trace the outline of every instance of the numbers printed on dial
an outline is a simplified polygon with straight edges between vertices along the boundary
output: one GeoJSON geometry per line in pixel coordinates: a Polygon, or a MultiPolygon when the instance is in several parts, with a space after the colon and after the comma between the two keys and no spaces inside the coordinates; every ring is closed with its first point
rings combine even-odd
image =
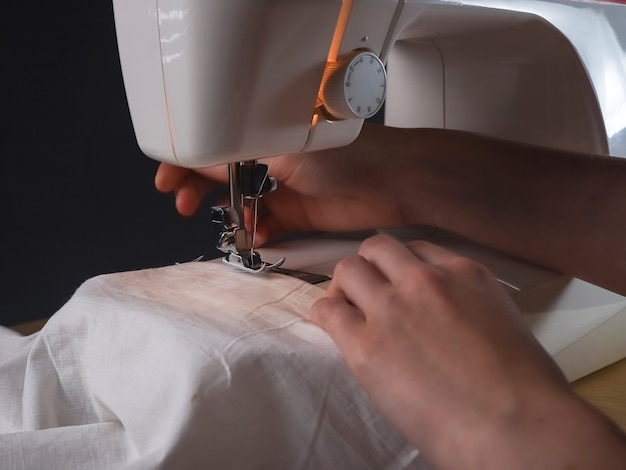
{"type": "Polygon", "coordinates": [[[351,110],[359,117],[364,118],[372,117],[381,107],[384,100],[386,88],[386,75],[381,61],[372,53],[366,52],[355,57],[347,69],[344,84],[344,90],[346,101],[351,110]]]}

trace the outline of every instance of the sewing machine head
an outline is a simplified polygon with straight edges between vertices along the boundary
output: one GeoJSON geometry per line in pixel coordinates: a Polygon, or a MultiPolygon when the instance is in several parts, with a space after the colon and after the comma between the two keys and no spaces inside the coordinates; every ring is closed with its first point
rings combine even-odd
{"type": "MultiPolygon", "coordinates": [[[[626,156],[626,7],[612,2],[571,0],[486,1],[412,0],[113,0],[122,70],[134,127],[141,150],[155,159],[190,168],[229,163],[231,170],[231,205],[215,213],[223,227],[220,247],[229,254],[243,254],[244,264],[256,269],[263,264],[249,255],[251,243],[242,222],[242,200],[259,198],[261,187],[241,188],[241,173],[255,165],[238,163],[273,155],[288,154],[346,145],[358,136],[364,119],[378,112],[386,96],[384,124],[400,127],[433,127],[465,130],[510,139],[574,150],[626,156]]],[[[264,176],[259,179],[270,189],[273,182],[264,176]]]]}

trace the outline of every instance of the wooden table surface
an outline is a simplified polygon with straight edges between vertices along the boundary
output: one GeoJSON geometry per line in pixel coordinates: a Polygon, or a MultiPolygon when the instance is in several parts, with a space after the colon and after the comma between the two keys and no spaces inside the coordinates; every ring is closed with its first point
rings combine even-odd
{"type": "Polygon", "coordinates": [[[617,362],[594,373],[576,381],[572,384],[575,390],[588,401],[602,411],[611,418],[626,432],[626,358],[617,362]]]}

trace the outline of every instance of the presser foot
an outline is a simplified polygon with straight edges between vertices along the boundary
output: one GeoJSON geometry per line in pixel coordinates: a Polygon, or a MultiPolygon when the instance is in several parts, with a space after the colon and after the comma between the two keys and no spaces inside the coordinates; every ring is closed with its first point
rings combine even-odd
{"type": "Polygon", "coordinates": [[[228,165],[230,201],[230,206],[216,206],[212,208],[212,222],[221,227],[217,248],[226,253],[222,260],[227,264],[249,273],[259,273],[277,268],[283,264],[284,258],[273,264],[263,262],[259,254],[253,250],[257,226],[258,202],[263,194],[276,189],[277,183],[275,179],[267,174],[268,166],[263,164],[259,164],[255,160],[240,162],[234,162],[228,165]],[[248,208],[252,210],[253,221],[251,238],[244,222],[244,211],[246,207],[246,202],[252,203],[248,208]]]}
{"type": "Polygon", "coordinates": [[[272,264],[261,261],[260,255],[257,253],[251,253],[250,256],[243,257],[237,253],[229,252],[222,259],[223,262],[228,265],[252,274],[256,274],[272,270],[281,266],[284,262],[286,258],[282,258],[278,261],[272,264]]]}

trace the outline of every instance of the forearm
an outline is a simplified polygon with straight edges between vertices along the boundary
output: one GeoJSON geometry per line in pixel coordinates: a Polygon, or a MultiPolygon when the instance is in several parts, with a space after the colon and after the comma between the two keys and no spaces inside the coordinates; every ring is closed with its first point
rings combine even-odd
{"type": "Polygon", "coordinates": [[[426,223],[452,231],[497,249],[583,279],[621,293],[626,293],[626,159],[579,154],[495,140],[459,132],[432,130],[415,131],[411,138],[407,130],[397,130],[407,135],[397,137],[409,159],[414,161],[415,171],[405,172],[400,185],[404,202],[410,213],[407,217],[413,222],[426,223]]]}
{"type": "Polygon", "coordinates": [[[590,468],[601,470],[621,469],[626,461],[626,438],[616,425],[574,395],[561,394],[553,400],[547,400],[543,397],[537,397],[537,401],[528,409],[523,410],[523,415],[511,417],[510,421],[492,429],[491,439],[472,449],[474,459],[465,468],[533,468],[537,469],[590,468]]]}

